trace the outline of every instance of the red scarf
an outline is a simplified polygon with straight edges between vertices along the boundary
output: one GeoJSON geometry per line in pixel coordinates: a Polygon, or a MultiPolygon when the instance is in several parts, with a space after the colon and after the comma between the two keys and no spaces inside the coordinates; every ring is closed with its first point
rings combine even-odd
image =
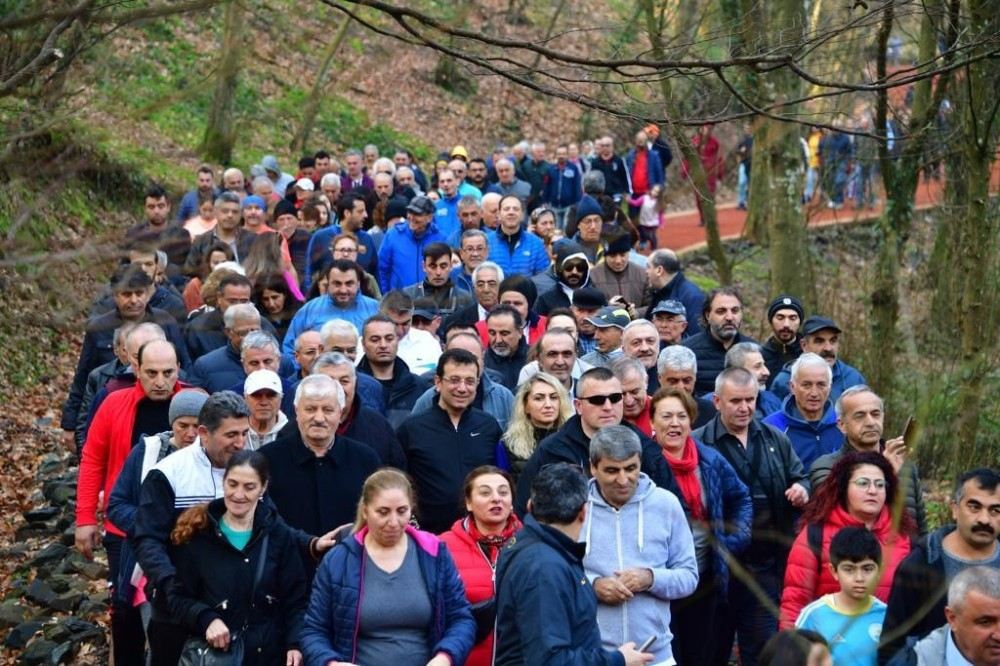
{"type": "Polygon", "coordinates": [[[464,529],[478,544],[489,561],[491,565],[495,565],[500,551],[504,546],[523,525],[513,512],[508,519],[507,523],[501,533],[496,535],[484,535],[479,532],[474,519],[470,516],[466,517],[462,523],[464,529]]]}
{"type": "Polygon", "coordinates": [[[680,459],[670,458],[665,450],[662,452],[670,467],[676,480],[682,496],[689,508],[692,516],[697,520],[705,521],[705,511],[703,506],[701,486],[696,472],[699,460],[697,448],[693,439],[689,436],[686,442],[680,459]]]}

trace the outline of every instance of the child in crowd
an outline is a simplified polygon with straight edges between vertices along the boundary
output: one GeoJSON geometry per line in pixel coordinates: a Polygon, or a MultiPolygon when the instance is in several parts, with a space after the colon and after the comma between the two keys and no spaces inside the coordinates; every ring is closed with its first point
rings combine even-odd
{"type": "Polygon", "coordinates": [[[630,199],[629,203],[639,208],[638,219],[638,226],[640,238],[638,248],[640,250],[647,245],[650,252],[657,249],[657,233],[664,220],[665,200],[665,191],[662,185],[657,184],[652,186],[646,194],[630,199]]]}
{"type": "Polygon", "coordinates": [[[869,530],[859,527],[845,527],[834,536],[830,545],[830,567],[840,586],[840,592],[825,595],[804,608],[796,621],[796,628],[813,630],[828,640],[831,649],[834,666],[874,666],[877,662],[877,649],[887,606],[872,595],[881,570],[881,547],[875,536],[869,530]]]}

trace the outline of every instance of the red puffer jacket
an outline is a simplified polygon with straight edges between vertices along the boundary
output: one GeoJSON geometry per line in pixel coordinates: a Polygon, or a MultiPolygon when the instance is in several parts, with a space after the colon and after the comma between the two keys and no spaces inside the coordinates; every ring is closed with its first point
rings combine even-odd
{"type": "MultiPolygon", "coordinates": [[[[467,599],[472,605],[491,598],[495,595],[494,578],[494,569],[479,546],[462,526],[463,519],[459,519],[454,523],[449,531],[440,535],[440,539],[447,547],[454,561],[465,588],[467,599]]],[[[475,645],[466,661],[466,666],[491,666],[493,662],[493,634],[475,645]]]]}
{"type": "MultiPolygon", "coordinates": [[[[863,528],[863,524],[838,505],[823,524],[821,558],[819,564],[808,542],[807,528],[801,529],[792,545],[785,573],[781,604],[780,629],[791,629],[803,608],[823,595],[840,591],[840,586],[830,571],[829,549],[832,538],[841,528],[851,526],[863,528]]],[[[888,600],[894,574],[899,564],[910,551],[910,538],[893,530],[890,508],[885,507],[873,526],[872,531],[882,546],[882,570],[874,595],[884,602],[888,600]]]]}

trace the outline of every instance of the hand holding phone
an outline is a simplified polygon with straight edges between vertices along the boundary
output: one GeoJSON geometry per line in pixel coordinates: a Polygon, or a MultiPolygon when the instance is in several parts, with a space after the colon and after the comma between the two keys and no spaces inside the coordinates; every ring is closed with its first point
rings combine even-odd
{"type": "Polygon", "coordinates": [[[656,641],[656,635],[651,635],[642,645],[638,647],[638,652],[646,652],[656,641]]]}

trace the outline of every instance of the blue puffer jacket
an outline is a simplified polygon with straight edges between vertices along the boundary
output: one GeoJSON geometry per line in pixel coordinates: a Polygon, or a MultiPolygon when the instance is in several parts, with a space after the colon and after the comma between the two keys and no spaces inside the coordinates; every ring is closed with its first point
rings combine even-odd
{"type": "Polygon", "coordinates": [[[446,238],[432,221],[419,239],[414,236],[407,221],[403,220],[387,231],[379,248],[378,265],[378,278],[381,291],[385,293],[393,289],[400,289],[423,281],[424,276],[422,251],[431,242],[446,242],[446,238]]]}
{"type": "Polygon", "coordinates": [[[699,459],[698,464],[704,501],[707,507],[708,519],[716,545],[712,550],[711,561],[712,571],[721,597],[726,598],[729,570],[721,549],[733,555],[741,554],[750,545],[752,518],[752,501],[747,487],[724,457],[713,448],[696,441],[699,459]]]}
{"type": "Polygon", "coordinates": [[[487,233],[489,252],[489,261],[496,262],[502,269],[506,278],[515,275],[522,275],[529,277],[547,270],[551,263],[541,238],[525,230],[521,229],[512,249],[507,240],[507,236],[499,229],[487,233]]]}
{"type": "MultiPolygon", "coordinates": [[[[300,646],[306,664],[326,664],[330,661],[354,662],[356,658],[360,608],[364,585],[363,574],[365,557],[364,538],[367,532],[365,528],[333,549],[320,564],[313,586],[311,598],[300,637],[300,646]]],[[[432,654],[445,652],[454,664],[464,663],[475,641],[476,627],[465,592],[452,558],[436,536],[407,526],[406,533],[417,547],[419,564],[428,593],[433,601],[434,625],[429,628],[428,638],[432,654]]]]}
{"type": "Polygon", "coordinates": [[[800,459],[805,469],[809,470],[814,461],[821,456],[838,451],[844,443],[844,434],[837,428],[835,411],[832,403],[828,399],[822,418],[816,423],[806,421],[796,406],[794,396],[789,395],[784,399],[781,410],[763,419],[763,423],[770,425],[787,435],[795,452],[800,459]]]}

